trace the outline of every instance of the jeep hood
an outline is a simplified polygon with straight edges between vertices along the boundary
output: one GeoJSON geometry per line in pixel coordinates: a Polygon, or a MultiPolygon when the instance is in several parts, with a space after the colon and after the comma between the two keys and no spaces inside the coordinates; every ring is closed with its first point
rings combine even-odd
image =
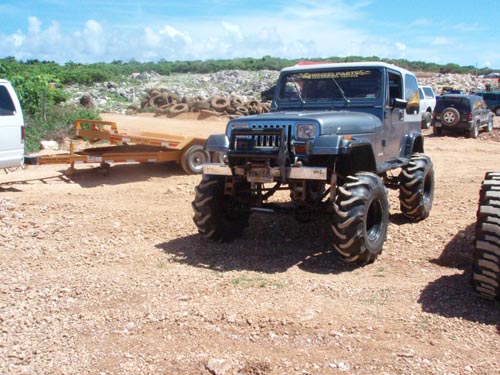
{"type": "Polygon", "coordinates": [[[376,116],[365,112],[343,111],[305,111],[287,111],[273,112],[257,115],[243,117],[232,121],[233,124],[240,122],[248,123],[269,122],[281,122],[283,121],[296,123],[311,122],[316,122],[320,124],[320,134],[323,135],[361,134],[374,133],[377,127],[381,127],[381,120],[376,116]]]}

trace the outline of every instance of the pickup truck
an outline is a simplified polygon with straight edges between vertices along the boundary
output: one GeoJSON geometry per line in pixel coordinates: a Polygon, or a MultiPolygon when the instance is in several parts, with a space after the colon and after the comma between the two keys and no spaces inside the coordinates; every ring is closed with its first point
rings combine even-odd
{"type": "Polygon", "coordinates": [[[0,78],[0,169],[19,167],[24,164],[24,120],[20,104],[16,94],[11,84],[6,80],[0,78]]]}

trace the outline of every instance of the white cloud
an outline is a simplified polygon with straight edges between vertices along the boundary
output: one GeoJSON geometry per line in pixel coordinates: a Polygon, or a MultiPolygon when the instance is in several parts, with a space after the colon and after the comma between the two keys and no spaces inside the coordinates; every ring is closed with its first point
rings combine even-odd
{"type": "Polygon", "coordinates": [[[395,44],[396,48],[400,51],[404,51],[408,48],[407,47],[405,44],[400,42],[396,42],[395,44]]]}
{"type": "Polygon", "coordinates": [[[433,39],[431,43],[432,45],[441,46],[449,45],[453,44],[453,42],[450,38],[437,36],[433,39]]]}
{"type": "Polygon", "coordinates": [[[28,32],[31,34],[37,34],[40,32],[41,26],[41,21],[36,17],[32,16],[27,20],[29,21],[28,32]]]}

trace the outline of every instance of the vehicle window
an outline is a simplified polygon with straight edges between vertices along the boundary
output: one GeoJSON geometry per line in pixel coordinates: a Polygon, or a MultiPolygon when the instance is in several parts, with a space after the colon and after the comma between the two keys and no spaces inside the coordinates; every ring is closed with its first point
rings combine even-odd
{"type": "Polygon", "coordinates": [[[15,112],[15,107],[11,97],[5,86],[0,86],[0,116],[4,116],[13,115],[15,112]]]}
{"type": "Polygon", "coordinates": [[[380,69],[343,69],[342,70],[297,72],[287,75],[282,82],[279,93],[278,99],[285,100],[301,100],[305,102],[333,101],[358,100],[375,99],[380,95],[381,77],[380,69]]]}
{"type": "Polygon", "coordinates": [[[419,103],[418,84],[415,76],[406,73],[405,78],[405,99],[408,103],[406,109],[406,114],[417,114],[419,111],[419,103]]]}
{"type": "Polygon", "coordinates": [[[402,90],[402,79],[400,75],[400,74],[389,72],[388,76],[389,80],[389,105],[393,105],[392,104],[395,98],[403,99],[402,90]]]}
{"type": "Polygon", "coordinates": [[[438,102],[436,106],[436,111],[442,111],[444,108],[449,107],[454,107],[460,110],[461,111],[467,111],[469,108],[469,100],[465,97],[455,96],[457,97],[454,96],[450,97],[445,97],[447,98],[442,97],[438,102]]]}
{"type": "Polygon", "coordinates": [[[430,98],[434,98],[434,93],[432,89],[433,88],[428,87],[424,87],[423,90],[425,94],[425,96],[430,98]]]}
{"type": "Polygon", "coordinates": [[[475,111],[483,108],[483,101],[481,99],[477,98],[471,98],[472,110],[475,111]]]}
{"type": "Polygon", "coordinates": [[[419,88],[419,99],[421,100],[425,98],[424,93],[422,89],[423,88],[419,88]]]}

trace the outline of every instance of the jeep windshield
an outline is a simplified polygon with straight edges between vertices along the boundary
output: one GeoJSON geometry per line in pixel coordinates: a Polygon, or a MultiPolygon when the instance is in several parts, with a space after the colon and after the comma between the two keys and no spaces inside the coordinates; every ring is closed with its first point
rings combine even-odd
{"type": "Polygon", "coordinates": [[[302,107],[309,106],[313,108],[324,107],[330,107],[353,105],[360,105],[364,103],[372,103],[381,93],[381,71],[378,69],[350,68],[342,68],[344,69],[300,71],[287,73],[281,77],[279,85],[280,85],[276,102],[279,108],[302,107]]]}

